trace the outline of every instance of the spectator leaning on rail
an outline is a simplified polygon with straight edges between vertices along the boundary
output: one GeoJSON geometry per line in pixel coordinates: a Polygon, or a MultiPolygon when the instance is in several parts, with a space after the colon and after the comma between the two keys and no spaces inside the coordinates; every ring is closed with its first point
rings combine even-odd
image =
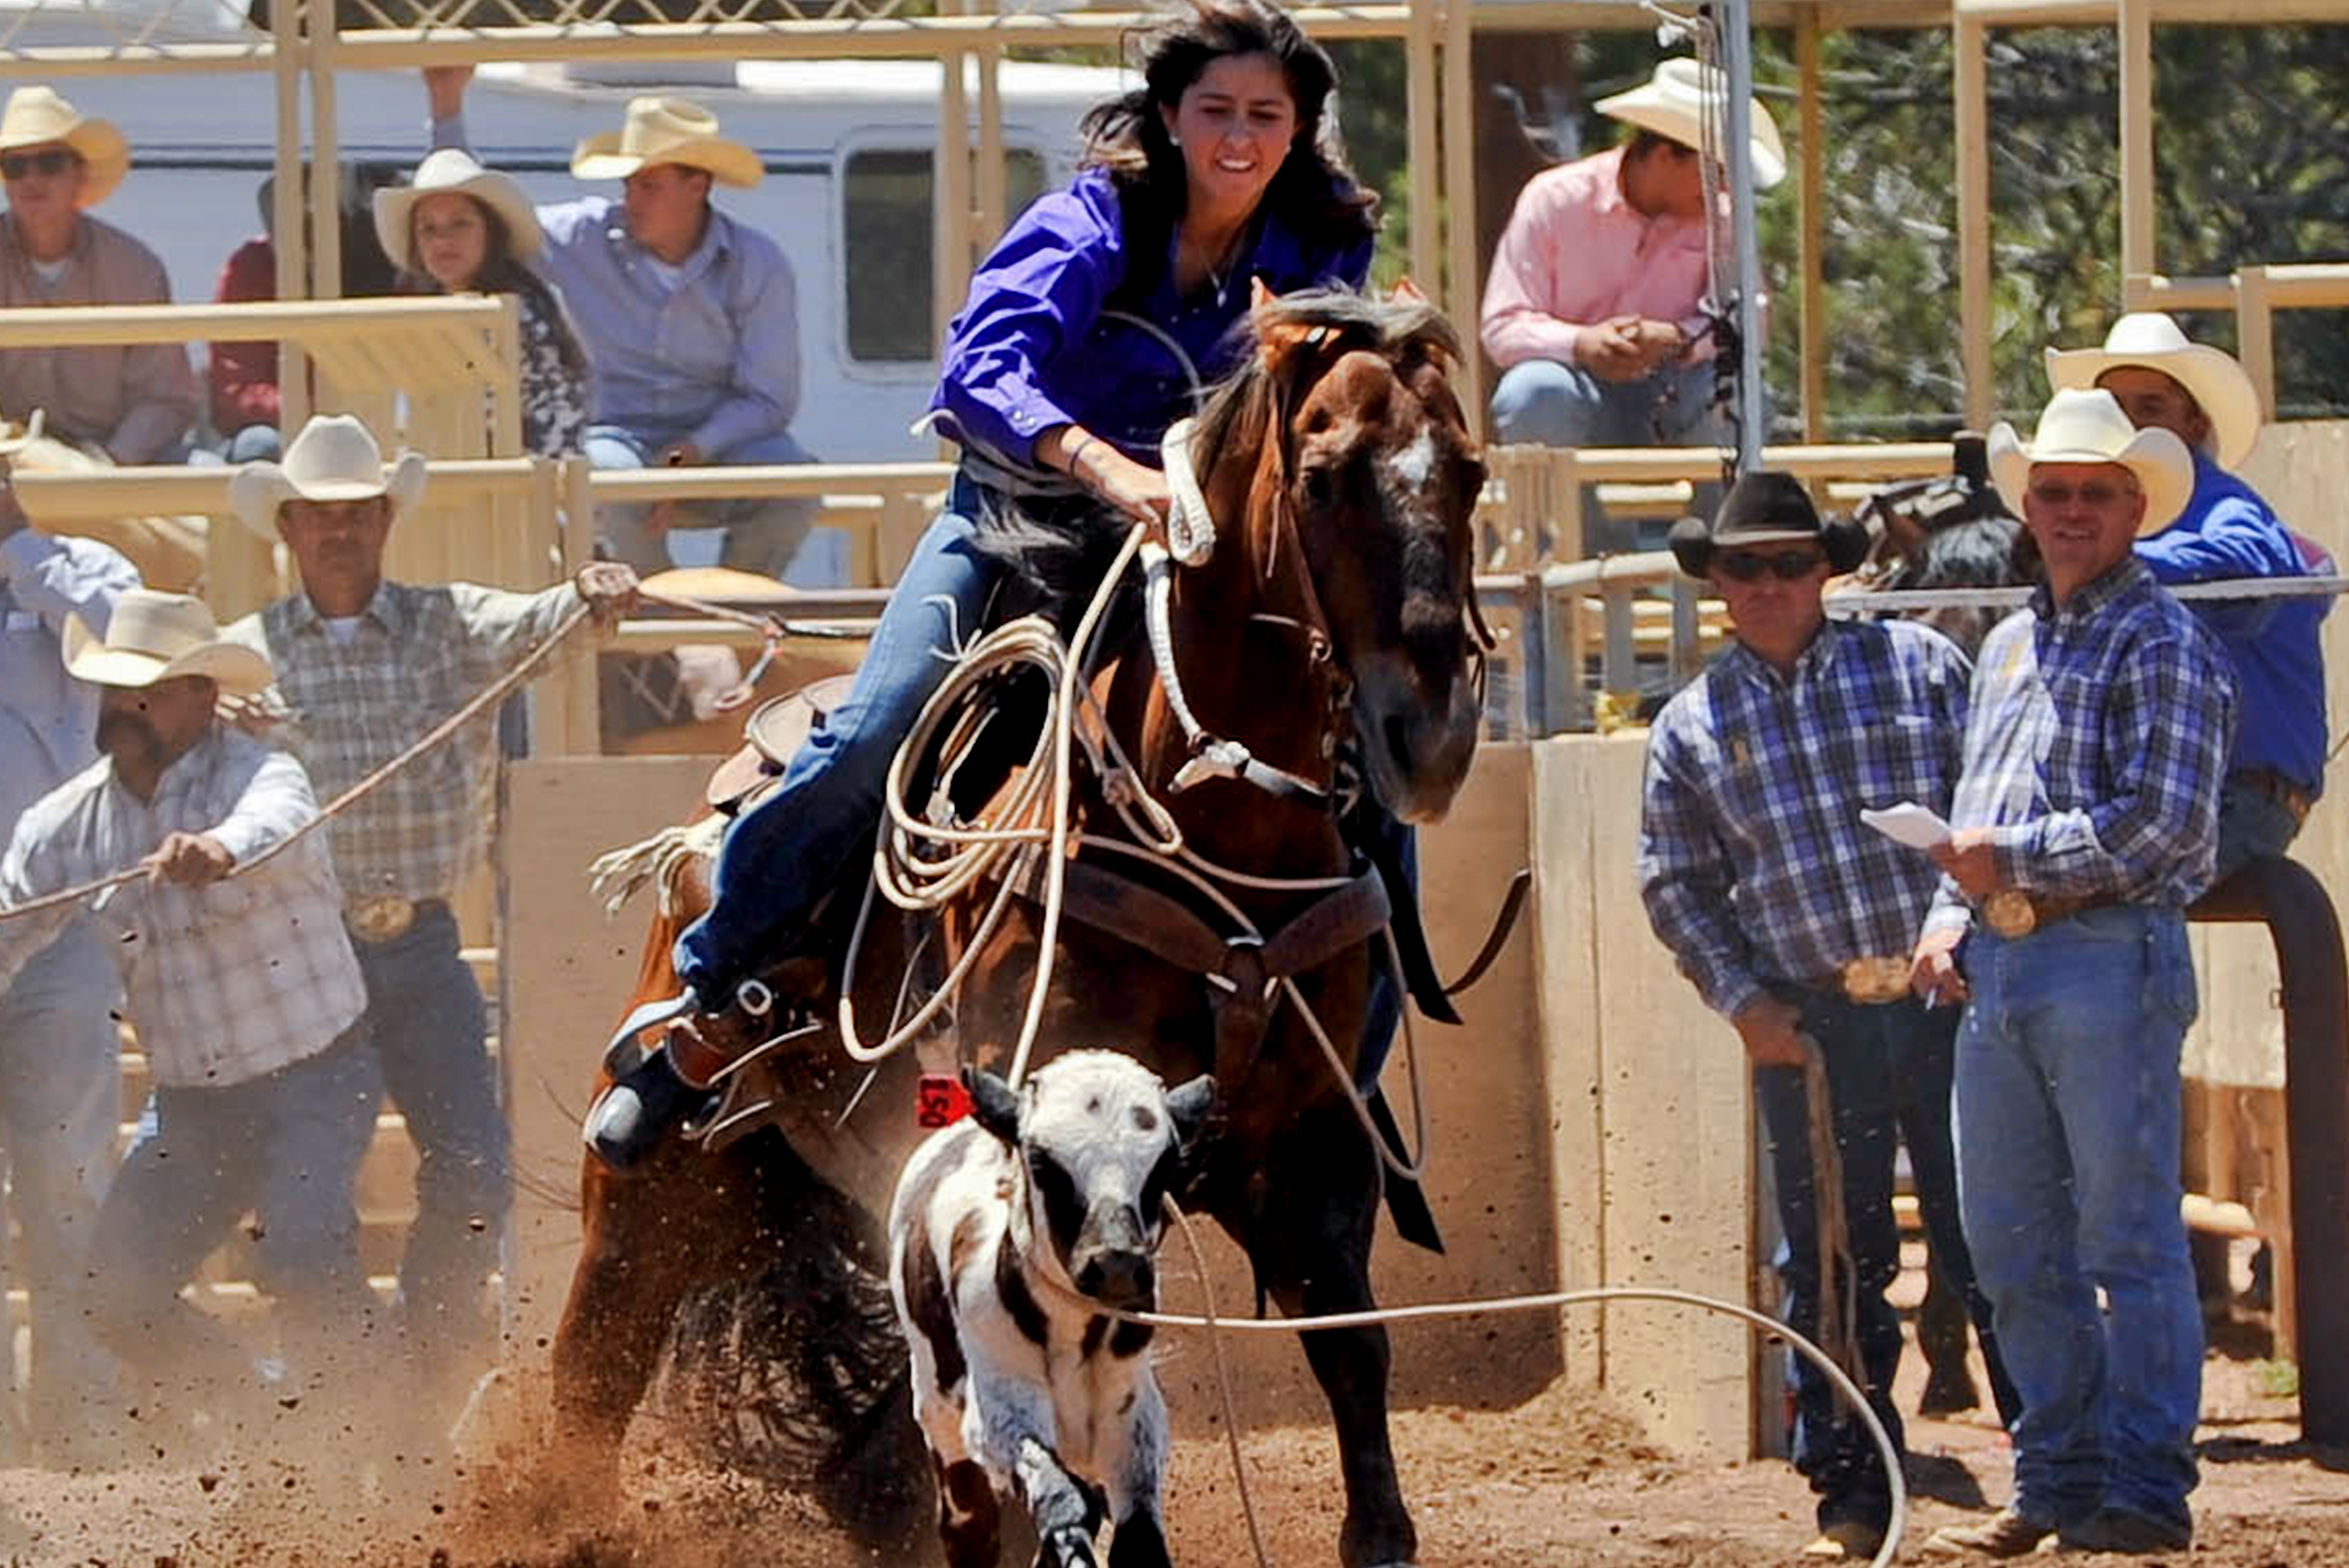
{"type": "MultiPolygon", "coordinates": [[[[2055,388],[2100,387],[2111,393],[2138,428],[2165,428],[2185,442],[2194,461],[2194,491],[2176,523],[2136,542],[2136,557],[2165,584],[2227,579],[2291,578],[2333,570],[2321,548],[2295,535],[2260,495],[2233,473],[2257,441],[2261,420],[2257,393],[2238,361],[2217,349],[2191,343],[2165,313],[2133,313],[2116,321],[2101,350],[2047,350],[2047,373],[2055,388]]],[[[2327,740],[2321,625],[2333,602],[2327,596],[2251,601],[2199,601],[2192,607],[2230,656],[2239,698],[2239,727],[2221,796],[2214,882],[2223,881],[2254,857],[2281,855],[2297,835],[2321,786],[2327,740]]]]}
{"type": "MultiPolygon", "coordinates": [[[[78,915],[0,995],[0,1071],[9,1086],[0,1097],[0,1139],[30,1307],[33,1361],[27,1419],[30,1435],[50,1459],[72,1458],[89,1422],[88,1402],[105,1396],[113,1372],[80,1317],[77,1281],[114,1161],[121,1094],[116,1014],[120,999],[119,976],[92,919],[78,915]]],[[[102,636],[119,596],[139,584],[135,569],[113,549],[91,539],[50,537],[30,528],[13,493],[0,486],[0,812],[1,839],[34,803],[85,768],[95,754],[97,693],[65,674],[59,640],[72,617],[102,636]]]]}
{"type": "MultiPolygon", "coordinates": [[[[1713,367],[1700,303],[1708,284],[1702,143],[1706,117],[1720,117],[1726,95],[1720,72],[1691,59],[1663,61],[1648,83],[1598,101],[1596,109],[1633,128],[1627,144],[1536,174],[1521,191],[1493,259],[1482,305],[1479,336],[1502,374],[1491,399],[1495,431],[1499,440],[1565,446],[1726,443],[1725,423],[1709,410],[1713,367]]],[[[1782,181],[1787,164],[1777,128],[1758,100],[1752,106],[1751,159],[1758,190],[1782,181]]]]}
{"type": "Polygon", "coordinates": [[[523,447],[532,453],[553,457],[580,450],[588,427],[589,366],[560,295],[530,268],[545,249],[544,234],[525,193],[508,175],[483,168],[466,150],[451,148],[431,152],[417,168],[410,184],[378,190],[373,199],[375,228],[381,244],[398,268],[400,288],[406,293],[500,293],[518,297],[521,346],[519,389],[523,447]]]}
{"type": "MultiPolygon", "coordinates": [[[[161,303],[170,299],[165,270],[150,250],[123,231],[85,213],[117,189],[131,163],[128,142],[109,121],[83,117],[50,87],[36,84],[16,88],[0,112],[0,181],[5,181],[8,208],[0,217],[0,307],[161,303]]],[[[0,413],[18,422],[41,410],[47,433],[127,464],[183,462],[199,410],[198,389],[184,347],[176,344],[13,347],[0,351],[0,413]]]]}
{"type": "MultiPolygon", "coordinates": [[[[496,761],[495,716],[490,714],[354,803],[325,830],[346,900],[343,913],[366,984],[370,1032],[383,1079],[417,1150],[417,1218],[401,1262],[402,1327],[415,1350],[418,1416],[438,1414],[435,1400],[468,1386],[490,1347],[483,1293],[511,1201],[508,1134],[486,1050],[484,1006],[448,901],[483,854],[496,761]]],[[[304,588],[231,625],[227,639],[267,654],[294,727],[292,740],[321,789],[335,796],[397,755],[529,653],[584,600],[607,621],[633,603],[635,573],[623,563],[592,563],[569,582],[529,596],[461,583],[425,588],[384,580],[383,557],[394,523],[421,497],[427,477],[422,459],[408,452],[387,473],[373,436],[353,417],[314,417],[287,449],[284,464],[250,463],[231,479],[230,504],[249,528],[288,546],[304,588]]]]}
{"type": "MultiPolygon", "coordinates": [[[[763,178],[763,164],[752,150],[720,136],[716,117],[685,100],[647,96],[630,100],[623,129],[581,141],[570,167],[579,180],[622,180],[623,199],[597,196],[538,209],[547,243],[540,268],[565,298],[596,371],[596,405],[584,450],[596,468],[805,463],[814,459],[786,429],[798,409],[801,377],[795,274],[775,241],[711,206],[712,184],[749,189],[763,178]]],[[[718,502],[685,514],[675,505],[606,506],[598,513],[601,541],[611,555],[649,573],[669,565],[664,528],[696,516],[725,527],[721,564],[780,577],[815,520],[817,502],[797,498],[718,502]]],[[[467,146],[462,104],[471,67],[429,68],[434,149],[467,146]]]]}
{"type": "MultiPolygon", "coordinates": [[[[217,699],[261,692],[272,680],[267,660],[222,638],[199,600],[133,588],[117,598],[102,639],[78,618],[68,622],[62,650],[70,674],[98,688],[97,761],[34,804],[19,818],[0,869],[0,902],[13,906],[138,866],[148,875],[100,895],[90,908],[127,980],[128,1009],[156,1086],[99,1214],[82,1303],[92,1325],[139,1380],[143,1396],[251,1392],[257,1372],[236,1339],[177,1295],[200,1262],[252,1211],[258,1278],[275,1299],[286,1358],[307,1379],[357,1371],[336,1350],[354,1343],[368,1299],[357,1256],[351,1187],[372,1124],[376,1067],[364,1041],[362,978],[338,916],[342,903],[324,840],[306,838],[245,879],[227,879],[317,818],[318,807],[300,762],[216,717],[217,699]]],[[[71,903],[0,923],[0,985],[83,911],[71,903]]]]}
{"type": "Polygon", "coordinates": [[[1988,438],[1994,479],[2040,545],[2044,574],[2029,606],[1999,622],[1980,650],[1949,838],[1932,851],[1946,875],[1915,950],[1913,984],[1929,1000],[1968,1000],[1958,1042],[1955,1117],[1965,1228],[2023,1408],[2009,1425],[2016,1462],[2013,1501],[1988,1522],[1937,1532],[1936,1551],[2019,1556],[2054,1533],[2068,1550],[2179,1552],[2188,1545],[2203,1341],[2180,1205],[2180,1048],[2197,1002],[2183,909],[2210,884],[2219,797],[2237,702],[2224,651],[2132,551],[2188,505],[2196,474],[2185,444],[2164,428],[2136,429],[2108,391],[2055,392],[2028,446],[2002,424],[1988,438]]]}
{"type": "MultiPolygon", "coordinates": [[[[1806,1040],[1816,1041],[1826,1071],[1849,1234],[1858,1378],[1896,1443],[1903,1428],[1889,1397],[1903,1336],[1885,1292],[1900,1269],[1893,1199],[1895,1146],[1905,1136],[1935,1255],[1970,1303],[2002,1410],[2013,1401],[1960,1228],[1948,1114],[1955,1015],[1928,1011],[1909,991],[1907,954],[1936,888],[1932,866],[1862,825],[1859,811],[1909,800],[1945,808],[1957,775],[1969,665],[1954,644],[1917,622],[1826,619],[1820,592],[1828,575],[1855,566],[1867,542],[1854,523],[1820,520],[1802,485],[1785,474],[1755,473],[1734,483],[1710,531],[1691,518],[1675,528],[1672,547],[1684,570],[1708,579],[1728,605],[1735,637],[1730,648],[1662,710],[1649,737],[1638,872],[1650,922],[1708,1005],[1733,1023],[1746,1051],[1765,1129],[1784,1239],[1777,1262],[1789,1326],[1816,1339],[1823,1289],[1841,1292],[1820,1258],[1818,1195],[1805,1077],[1806,1040]]],[[[1867,1558],[1878,1550],[1890,1517],[1889,1484],[1874,1442],[1815,1366],[1798,1360],[1795,1461],[1818,1496],[1812,1556],[1867,1558]]]]}

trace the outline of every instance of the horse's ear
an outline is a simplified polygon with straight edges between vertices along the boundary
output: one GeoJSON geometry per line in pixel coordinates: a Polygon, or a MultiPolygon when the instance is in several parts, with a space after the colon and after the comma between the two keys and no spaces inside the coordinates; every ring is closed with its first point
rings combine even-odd
{"type": "Polygon", "coordinates": [[[1407,274],[1397,281],[1389,297],[1393,303],[1429,303],[1428,297],[1412,278],[1407,274]]]}
{"type": "Polygon", "coordinates": [[[1278,297],[1277,294],[1266,284],[1261,274],[1252,274],[1251,281],[1250,306],[1252,313],[1261,310],[1278,297]]]}
{"type": "Polygon", "coordinates": [[[1020,1129],[1019,1095],[999,1076],[984,1069],[965,1068],[964,1084],[972,1097],[974,1118],[982,1129],[1008,1146],[1017,1146],[1020,1129]]]}

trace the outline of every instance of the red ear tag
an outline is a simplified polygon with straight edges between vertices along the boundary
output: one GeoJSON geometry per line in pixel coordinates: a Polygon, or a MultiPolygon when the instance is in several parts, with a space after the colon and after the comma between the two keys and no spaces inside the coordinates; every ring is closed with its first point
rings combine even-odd
{"type": "Polygon", "coordinates": [[[923,1073],[918,1080],[916,1094],[916,1121],[918,1127],[928,1129],[943,1129],[972,1114],[973,1104],[968,1091],[956,1075],[940,1073],[923,1073]]]}

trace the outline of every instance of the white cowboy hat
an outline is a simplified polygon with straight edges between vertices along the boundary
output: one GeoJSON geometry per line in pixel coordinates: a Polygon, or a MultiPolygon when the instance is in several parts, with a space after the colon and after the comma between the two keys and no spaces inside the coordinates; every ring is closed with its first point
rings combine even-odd
{"type": "Polygon", "coordinates": [[[2260,401],[2250,377],[2236,359],[2218,349],[2190,341],[2171,316],[2157,311],[2123,314],[2112,326],[2101,350],[2045,350],[2044,361],[2051,384],[2057,389],[2091,387],[2108,371],[2124,366],[2146,368],[2169,376],[2186,388],[2210,421],[2219,465],[2232,470],[2248,455],[2258,439],[2262,422],[2260,401]]]}
{"type": "Polygon", "coordinates": [[[2094,388],[2057,390],[2043,412],[2032,443],[2021,443],[2011,423],[2001,421],[1990,430],[1987,442],[1988,461],[1996,486],[2009,508],[2021,517],[2031,468],[2037,463],[2111,463],[2126,467],[2135,475],[2146,496],[2146,507],[2138,528],[2139,537],[2150,537],[2171,526],[2191,497],[2194,483],[2192,459],[2184,442],[2165,428],[2136,429],[2110,393],[2094,388]]]}
{"type": "Polygon", "coordinates": [[[52,143],[62,143],[81,157],[84,165],[83,183],[75,205],[84,208],[99,204],[117,187],[131,163],[128,142],[111,121],[82,116],[69,102],[46,84],[27,84],[11,93],[0,113],[0,152],[52,143]]]}
{"type": "Polygon", "coordinates": [[[467,195],[495,214],[503,223],[513,257],[528,260],[543,249],[543,235],[532,205],[518,183],[507,174],[484,168],[466,150],[451,148],[433,151],[417,167],[411,184],[378,189],[373,195],[373,218],[378,239],[395,265],[412,273],[422,270],[415,256],[411,217],[415,205],[425,196],[442,193],[467,195]]]}
{"type": "Polygon", "coordinates": [[[591,137],[578,143],[571,167],[573,176],[584,180],[626,179],[642,167],[669,162],[708,172],[718,183],[745,188],[757,185],[765,172],[761,158],[745,145],[718,136],[718,120],[709,111],[685,99],[640,95],[630,101],[622,130],[591,137]]]}
{"type": "Polygon", "coordinates": [[[267,657],[255,649],[224,639],[209,609],[198,598],[140,587],[126,590],[116,602],[103,639],[95,635],[78,614],[67,619],[61,641],[67,673],[78,679],[101,685],[139,688],[180,676],[204,676],[216,682],[224,695],[248,697],[272,685],[275,675],[267,657]]]}
{"type": "Polygon", "coordinates": [[[377,442],[362,421],[349,415],[313,416],[284,452],[282,463],[263,460],[247,463],[230,479],[229,500],[239,517],[258,535],[273,543],[279,538],[276,523],[279,506],[291,497],[334,502],[390,496],[395,519],[414,506],[423,495],[428,476],[425,460],[414,451],[404,451],[387,472],[377,442]]]}
{"type": "MultiPolygon", "coordinates": [[[[1720,70],[1682,56],[1662,61],[1650,80],[1637,87],[1599,100],[1594,106],[1599,112],[1691,148],[1701,148],[1706,139],[1705,122],[1709,116],[1718,127],[1725,124],[1726,82],[1720,70]]],[[[1787,172],[1786,153],[1777,127],[1759,99],[1751,102],[1751,156],[1755,187],[1765,190],[1779,184],[1787,172]]]]}

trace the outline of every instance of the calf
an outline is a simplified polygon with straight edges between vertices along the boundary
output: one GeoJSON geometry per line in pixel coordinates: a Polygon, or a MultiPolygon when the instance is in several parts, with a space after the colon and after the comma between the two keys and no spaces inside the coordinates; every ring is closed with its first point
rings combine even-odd
{"type": "Polygon", "coordinates": [[[1184,1158],[1214,1098],[1214,1081],[1203,1075],[1170,1092],[1151,1072],[1121,1054],[1089,1050],[1055,1058],[1017,1091],[983,1071],[971,1077],[973,1118],[933,1134],[907,1161],[890,1208],[891,1287],[911,1354],[915,1408],[938,1472],[941,1530],[949,1568],[994,1568],[1000,1557],[999,1499],[1015,1486],[1035,1522],[1041,1565],[1094,1568],[1093,1542],[1106,1510],[1115,1524],[1109,1568],[1157,1568],[1169,1563],[1160,1513],[1168,1440],[1164,1407],[1146,1351],[1152,1330],[1085,1310],[1071,1291],[1113,1309],[1151,1310],[1163,1197],[1180,1184],[1184,1158]]]}

